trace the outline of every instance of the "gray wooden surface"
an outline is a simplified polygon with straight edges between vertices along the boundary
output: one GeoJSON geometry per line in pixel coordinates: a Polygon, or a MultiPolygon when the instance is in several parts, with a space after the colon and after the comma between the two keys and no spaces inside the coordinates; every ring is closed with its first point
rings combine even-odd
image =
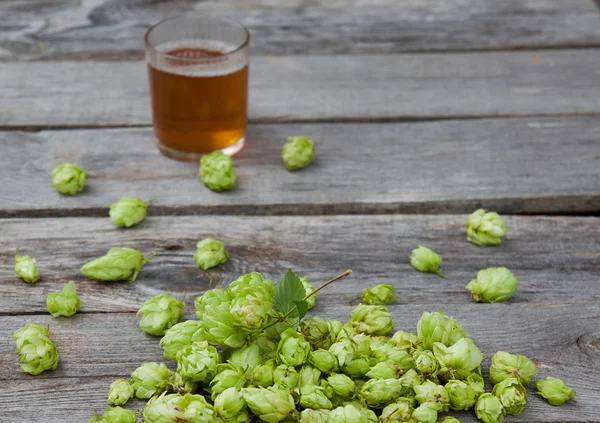
{"type": "MultiPolygon", "coordinates": [[[[253,57],[250,68],[250,96],[249,119],[256,122],[291,121],[330,121],[401,120],[539,115],[557,115],[600,114],[600,56],[587,49],[561,51],[539,51],[475,53],[327,56],[253,57]]],[[[78,62],[4,63],[0,68],[0,126],[13,128],[147,125],[151,124],[145,64],[141,62],[119,62],[78,62]]]]}
{"type": "Polygon", "coordinates": [[[234,159],[239,181],[234,191],[216,194],[200,183],[197,163],[182,164],[162,156],[153,145],[154,137],[150,128],[107,129],[28,132],[4,132],[0,138],[0,180],[11,181],[0,189],[0,216],[106,215],[108,206],[123,196],[131,195],[154,200],[150,207],[150,214],[228,213],[233,214],[310,214],[415,212],[428,213],[469,212],[481,205],[508,213],[555,213],[592,212],[600,210],[600,120],[595,117],[574,118],[538,118],[370,124],[291,124],[251,125],[248,132],[248,147],[234,159]],[[280,150],[288,136],[306,134],[318,141],[316,162],[304,171],[289,172],[281,165],[280,150]],[[83,192],[75,197],[61,196],[50,186],[49,175],[54,167],[65,161],[76,162],[90,172],[89,183],[83,192]],[[121,153],[125,145],[128,153],[121,153]]]}
{"type": "MultiPolygon", "coordinates": [[[[600,135],[600,12],[593,0],[234,0],[172,1],[130,0],[12,0],[0,2],[0,328],[0,422],[81,422],[106,409],[106,390],[114,378],[127,376],[143,361],[163,361],[157,339],[140,332],[135,312],[144,300],[159,293],[185,294],[190,318],[194,296],[255,269],[276,280],[290,267],[317,283],[351,267],[355,274],[324,291],[313,314],[345,320],[351,310],[348,302],[366,286],[387,282],[398,286],[399,299],[392,309],[398,329],[413,330],[422,312],[443,309],[458,319],[488,357],[500,349],[531,356],[541,375],[563,378],[577,391],[577,401],[558,408],[549,406],[532,392],[525,413],[506,422],[600,422],[600,135]],[[234,160],[239,177],[237,189],[220,195],[209,191],[197,179],[198,166],[162,158],[153,145],[141,36],[149,25],[164,17],[193,11],[234,18],[245,24],[253,34],[248,145],[234,160]],[[116,245],[161,252],[142,271],[136,284],[91,282],[79,274],[80,265],[116,245]],[[29,321],[48,325],[62,357],[58,370],[35,377],[19,372],[11,332],[29,321]],[[464,286],[482,267],[509,266],[521,282],[516,296],[502,305],[473,304],[464,286]],[[465,241],[465,215],[480,206],[506,214],[510,237],[500,246],[482,249],[465,241]],[[152,199],[149,218],[138,227],[118,231],[106,217],[108,205],[127,194],[152,199]],[[316,163],[301,172],[288,173],[280,163],[280,148],[288,135],[307,134],[318,141],[316,163]],[[48,185],[51,168],[65,161],[77,161],[89,171],[89,186],[77,197],[62,197],[48,185]],[[52,319],[44,309],[47,293],[59,290],[67,280],[75,280],[83,303],[81,311],[70,319],[52,319]],[[195,268],[192,257],[196,240],[208,236],[224,239],[232,256],[225,265],[206,271],[195,268]],[[448,280],[414,271],[407,262],[409,251],[421,243],[442,253],[448,280]],[[36,285],[26,284],[14,277],[12,263],[16,247],[36,257],[43,277],[36,285]]],[[[476,423],[473,414],[457,414],[462,422],[476,423]]],[[[144,403],[134,400],[127,407],[140,410],[144,403]]]]}
{"type": "Polygon", "coordinates": [[[318,54],[390,53],[395,52],[570,47],[595,47],[600,45],[600,21],[593,0],[512,0],[492,1],[470,0],[377,0],[372,2],[364,0],[315,0],[259,0],[160,2],[148,0],[102,0],[75,2],[68,0],[17,1],[13,0],[0,3],[0,14],[5,17],[0,40],[0,59],[64,59],[87,60],[91,59],[142,58],[142,38],[148,26],[164,18],[183,13],[198,12],[233,18],[248,27],[252,36],[252,48],[255,53],[277,55],[313,53],[318,54]]]}

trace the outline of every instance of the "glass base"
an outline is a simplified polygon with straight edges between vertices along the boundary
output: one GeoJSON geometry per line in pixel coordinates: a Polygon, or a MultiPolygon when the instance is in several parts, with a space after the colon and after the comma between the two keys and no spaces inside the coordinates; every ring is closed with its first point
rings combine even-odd
{"type": "MultiPolygon", "coordinates": [[[[203,155],[208,154],[208,152],[202,153],[198,153],[182,151],[174,149],[165,145],[158,141],[157,143],[158,147],[162,154],[166,156],[180,161],[197,162],[203,155]]],[[[227,155],[232,156],[239,152],[243,148],[245,144],[245,137],[242,137],[233,144],[225,148],[220,150],[227,155]]]]}

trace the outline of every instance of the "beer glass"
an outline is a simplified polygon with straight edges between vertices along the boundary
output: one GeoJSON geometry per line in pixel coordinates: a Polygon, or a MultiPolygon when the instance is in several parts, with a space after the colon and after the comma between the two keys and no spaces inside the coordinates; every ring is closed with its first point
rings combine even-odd
{"type": "Polygon", "coordinates": [[[160,151],[164,154],[179,160],[194,161],[199,159],[202,154],[220,150],[232,156],[244,146],[247,116],[249,33],[243,26],[231,20],[191,14],[164,20],[149,28],[145,36],[145,50],[148,69],[154,130],[160,151]]]}

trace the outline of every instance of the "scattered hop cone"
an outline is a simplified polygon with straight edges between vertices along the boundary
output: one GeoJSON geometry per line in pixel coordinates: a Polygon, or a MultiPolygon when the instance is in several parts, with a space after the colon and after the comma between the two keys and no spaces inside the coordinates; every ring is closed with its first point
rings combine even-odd
{"type": "Polygon", "coordinates": [[[440,364],[440,375],[445,379],[464,379],[482,363],[484,357],[480,350],[470,338],[463,338],[448,348],[443,343],[434,343],[433,348],[433,352],[435,357],[440,364]]]}
{"type": "Polygon", "coordinates": [[[118,227],[125,227],[127,228],[138,224],[145,220],[147,213],[147,209],[149,202],[145,202],[140,199],[132,197],[124,197],[119,200],[111,205],[110,204],[109,215],[110,219],[113,224],[118,227]]]}
{"type": "Polygon", "coordinates": [[[407,422],[411,420],[413,409],[413,399],[399,398],[395,400],[395,402],[386,406],[382,411],[379,421],[382,423],[407,422]]]}
{"type": "Polygon", "coordinates": [[[302,387],[306,385],[318,385],[321,375],[321,371],[318,369],[310,365],[305,365],[298,371],[299,377],[299,381],[298,386],[302,387]]]}
{"type": "Polygon", "coordinates": [[[211,238],[207,238],[197,242],[197,249],[194,254],[194,258],[198,267],[206,270],[226,262],[228,258],[228,253],[225,249],[225,244],[221,241],[211,238]]]}
{"type": "Polygon", "coordinates": [[[22,348],[27,342],[29,338],[36,336],[49,337],[48,329],[39,325],[33,323],[29,323],[24,326],[13,333],[13,339],[15,343],[17,351],[20,354],[22,348]]]}
{"type": "Polygon", "coordinates": [[[119,378],[112,382],[109,388],[108,393],[108,404],[112,405],[117,406],[125,404],[128,400],[132,398],[134,394],[134,390],[132,386],[127,379],[119,378]]]}
{"type": "Polygon", "coordinates": [[[525,356],[511,354],[501,351],[499,351],[492,357],[490,369],[490,381],[494,386],[506,379],[514,377],[517,378],[522,385],[527,386],[530,382],[532,377],[536,375],[538,370],[533,362],[525,356]]]}
{"type": "Polygon", "coordinates": [[[105,417],[103,416],[98,416],[96,412],[95,413],[95,417],[91,418],[88,422],[89,423],[108,423],[105,417]]]}
{"type": "Polygon", "coordinates": [[[311,346],[304,338],[304,337],[292,328],[289,328],[281,334],[281,339],[278,345],[277,354],[280,361],[286,365],[295,367],[303,364],[307,361],[309,353],[311,352],[311,346]]]}
{"type": "Polygon", "coordinates": [[[33,283],[37,282],[40,278],[40,274],[37,268],[35,259],[28,255],[20,255],[17,249],[16,255],[14,259],[14,271],[17,277],[28,283],[33,283]]]}
{"type": "Polygon", "coordinates": [[[418,246],[417,248],[412,251],[409,257],[412,267],[419,271],[429,273],[434,273],[440,276],[445,277],[442,273],[440,267],[442,263],[442,257],[434,251],[426,247],[422,246],[418,246]]]}
{"type": "Polygon", "coordinates": [[[245,386],[246,382],[246,377],[243,369],[240,367],[228,362],[217,365],[217,373],[214,378],[210,381],[209,388],[213,401],[215,400],[216,396],[230,388],[235,388],[239,390],[245,386]]]}
{"type": "Polygon", "coordinates": [[[351,318],[349,322],[358,332],[373,335],[385,335],[394,330],[394,324],[390,313],[387,307],[383,306],[376,306],[361,304],[351,312],[351,318]]]}
{"type": "Polygon", "coordinates": [[[53,293],[49,293],[46,300],[48,312],[54,317],[62,316],[69,317],[76,313],[81,306],[81,303],[78,295],[77,295],[74,281],[69,281],[60,292],[53,293]]]}
{"type": "Polygon", "coordinates": [[[298,386],[300,380],[300,376],[294,367],[288,366],[282,364],[275,368],[273,375],[273,381],[275,386],[279,388],[284,388],[291,391],[298,386]]]}
{"type": "Polygon", "coordinates": [[[295,405],[294,400],[290,393],[286,390],[273,387],[267,388],[243,388],[243,397],[251,411],[260,417],[260,419],[268,423],[276,423],[284,420],[294,415],[295,411],[295,405]]]}
{"type": "Polygon", "coordinates": [[[21,371],[34,375],[37,375],[48,370],[56,370],[59,360],[59,355],[55,345],[48,336],[39,333],[30,335],[25,339],[22,335],[16,343],[22,364],[20,367],[21,371]]]}
{"type": "Polygon", "coordinates": [[[246,404],[243,398],[242,392],[234,387],[232,387],[225,390],[221,393],[217,395],[214,401],[214,408],[217,416],[226,421],[230,421],[233,419],[246,408],[246,404]]]}
{"type": "Polygon", "coordinates": [[[535,385],[538,395],[544,398],[553,406],[560,406],[566,402],[574,399],[576,392],[566,385],[562,380],[548,376],[545,380],[539,380],[535,382],[535,385]]]}
{"type": "MultiPolygon", "coordinates": [[[[302,283],[305,290],[305,294],[308,296],[314,289],[312,285],[308,283],[308,277],[303,277],[305,278],[299,278],[302,283]]],[[[313,308],[315,305],[318,298],[318,293],[315,293],[315,294],[308,298],[306,301],[309,310],[313,308]]]]}
{"type": "Polygon", "coordinates": [[[104,413],[102,417],[106,420],[106,423],[135,423],[138,419],[136,413],[130,410],[124,409],[120,407],[111,407],[104,413]]]}
{"type": "Polygon", "coordinates": [[[352,379],[346,375],[341,373],[331,374],[327,379],[327,381],[335,393],[345,399],[350,399],[354,394],[356,389],[356,385],[352,379]]]}
{"type": "Polygon", "coordinates": [[[208,383],[214,378],[217,372],[217,367],[221,361],[221,357],[217,349],[205,341],[201,342],[196,342],[184,348],[179,354],[177,359],[178,363],[177,372],[184,378],[192,381],[208,383]]]}
{"type": "Polygon", "coordinates": [[[327,423],[330,414],[329,410],[322,410],[304,409],[300,414],[300,423],[327,423]]]}
{"type": "Polygon", "coordinates": [[[499,383],[494,386],[492,393],[494,395],[500,400],[507,415],[520,415],[528,401],[526,390],[517,378],[508,378],[499,383]]]}
{"type": "Polygon", "coordinates": [[[477,273],[477,278],[472,280],[467,284],[466,289],[470,291],[475,302],[494,303],[506,301],[512,297],[516,292],[518,284],[518,279],[514,276],[510,270],[504,267],[483,269],[477,273]]]}
{"type": "Polygon", "coordinates": [[[199,175],[202,182],[209,188],[214,191],[218,192],[234,188],[236,181],[236,173],[232,163],[232,159],[221,151],[215,151],[202,157],[200,161],[200,166],[199,175]]]}
{"type": "Polygon", "coordinates": [[[334,335],[331,332],[329,322],[317,316],[309,318],[305,319],[300,323],[299,331],[312,346],[316,349],[328,349],[333,342],[334,335]]]}
{"type": "Polygon", "coordinates": [[[471,374],[465,381],[457,380],[451,380],[446,383],[445,387],[449,397],[450,405],[450,410],[459,411],[468,410],[474,406],[478,398],[484,391],[484,385],[483,378],[476,374],[471,374]]]}
{"type": "Polygon", "coordinates": [[[157,251],[145,257],[140,251],[129,248],[111,248],[105,256],[99,257],[85,264],[81,269],[83,275],[90,279],[102,281],[118,281],[125,280],[133,283],[141,269],[149,260],[153,256],[157,254],[157,251]]]}
{"type": "Polygon", "coordinates": [[[412,416],[413,420],[420,423],[437,423],[438,412],[435,407],[433,407],[428,403],[422,404],[413,411],[412,416]]]}
{"type": "Polygon", "coordinates": [[[259,387],[265,388],[273,385],[274,383],[275,359],[270,359],[259,365],[254,368],[252,372],[250,380],[250,384],[259,387]]]}
{"type": "Polygon", "coordinates": [[[141,330],[152,335],[159,336],[165,335],[166,331],[184,319],[184,310],[185,304],[181,301],[174,297],[166,294],[160,294],[145,301],[137,313],[143,316],[139,323],[139,326],[141,330]]]}
{"type": "Polygon", "coordinates": [[[475,413],[478,419],[485,423],[499,423],[503,421],[505,414],[505,412],[501,402],[498,398],[490,393],[485,393],[480,395],[475,406],[475,413]]]}
{"type": "Polygon", "coordinates": [[[447,346],[451,346],[459,340],[467,336],[464,329],[455,319],[445,316],[443,311],[430,313],[426,311],[417,323],[417,335],[422,347],[432,351],[434,342],[440,342],[447,346]]]}
{"type": "Polygon", "coordinates": [[[192,344],[192,336],[202,328],[202,322],[195,320],[188,320],[176,324],[169,328],[161,339],[159,345],[164,349],[164,357],[169,360],[176,361],[178,352],[185,347],[192,344]]]}
{"type": "Polygon", "coordinates": [[[359,397],[365,401],[370,407],[380,407],[388,403],[393,399],[399,396],[402,390],[402,383],[397,379],[370,379],[363,384],[358,391],[359,397]]]}
{"type": "Polygon", "coordinates": [[[331,402],[325,394],[325,389],[322,387],[314,385],[305,385],[300,388],[300,400],[299,398],[300,405],[306,408],[319,409],[324,409],[331,410],[333,407],[331,402]]]}
{"type": "Polygon", "coordinates": [[[315,144],[309,137],[303,136],[297,136],[293,137],[289,137],[287,142],[283,147],[281,156],[285,166],[289,170],[297,170],[308,166],[314,161],[315,155],[315,144]]]}
{"type": "Polygon", "coordinates": [[[336,356],[329,351],[323,349],[319,349],[310,353],[309,358],[309,362],[318,369],[323,372],[328,373],[334,372],[338,370],[338,360],[336,356]]]}
{"type": "Polygon", "coordinates": [[[84,169],[75,164],[69,163],[58,165],[52,172],[51,179],[53,187],[60,193],[66,195],[74,195],[83,190],[87,181],[87,175],[84,169]]]}
{"type": "Polygon", "coordinates": [[[425,404],[439,412],[444,411],[448,411],[449,405],[449,396],[444,386],[435,383],[427,379],[423,384],[414,387],[415,397],[420,404],[425,404]]]}
{"type": "Polygon", "coordinates": [[[447,416],[440,420],[438,420],[438,423],[459,423],[461,422],[457,419],[451,416],[447,416]]]}
{"type": "Polygon", "coordinates": [[[390,305],[394,303],[397,299],[397,295],[395,295],[395,287],[390,284],[380,284],[370,288],[366,288],[363,292],[361,299],[364,304],[371,305],[390,305]]]}
{"type": "Polygon", "coordinates": [[[201,395],[187,394],[183,395],[175,394],[164,394],[150,399],[143,410],[143,423],[178,423],[182,422],[199,423],[213,423],[216,418],[214,409],[201,395]]]}
{"type": "Polygon", "coordinates": [[[502,237],[506,235],[506,226],[504,221],[496,212],[487,212],[483,209],[479,209],[470,215],[469,215],[467,223],[467,240],[479,246],[490,245],[499,245],[502,241],[502,237]]]}
{"type": "Polygon", "coordinates": [[[144,363],[133,372],[131,376],[132,383],[135,395],[138,399],[147,399],[167,391],[168,387],[168,383],[171,377],[172,373],[163,363],[147,362],[144,363]]]}

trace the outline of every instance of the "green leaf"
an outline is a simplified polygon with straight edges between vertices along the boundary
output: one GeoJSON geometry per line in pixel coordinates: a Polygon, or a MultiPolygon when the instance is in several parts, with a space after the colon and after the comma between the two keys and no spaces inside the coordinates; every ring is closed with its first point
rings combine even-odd
{"type": "Polygon", "coordinates": [[[294,301],[295,306],[296,304],[299,319],[301,319],[307,314],[308,310],[308,303],[305,301],[294,301]]]}
{"type": "Polygon", "coordinates": [[[291,311],[296,306],[295,302],[302,302],[306,294],[304,287],[299,277],[295,275],[290,268],[283,278],[275,287],[275,294],[273,300],[274,308],[283,315],[284,315],[291,311]]]}

